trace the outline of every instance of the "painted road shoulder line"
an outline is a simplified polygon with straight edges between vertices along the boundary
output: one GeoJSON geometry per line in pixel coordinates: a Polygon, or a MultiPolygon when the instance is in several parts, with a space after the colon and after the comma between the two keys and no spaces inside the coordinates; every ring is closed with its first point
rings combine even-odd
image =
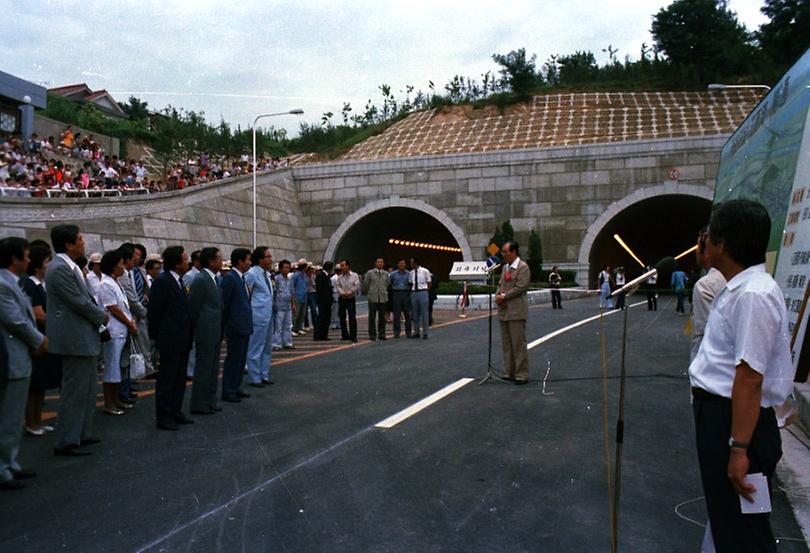
{"type": "Polygon", "coordinates": [[[401,422],[423,410],[476,379],[470,378],[462,378],[447,386],[403,410],[391,416],[376,424],[375,427],[386,429],[392,428],[401,422]]]}
{"type": "MultiPolygon", "coordinates": [[[[527,349],[532,349],[564,333],[599,319],[603,314],[597,314],[597,315],[581,320],[565,327],[559,329],[537,339],[528,344],[527,349]]],[[[621,310],[616,309],[612,309],[604,313],[605,316],[610,316],[622,312],[621,310]]],[[[631,308],[646,304],[646,300],[632,304],[626,307],[631,308]]]]}

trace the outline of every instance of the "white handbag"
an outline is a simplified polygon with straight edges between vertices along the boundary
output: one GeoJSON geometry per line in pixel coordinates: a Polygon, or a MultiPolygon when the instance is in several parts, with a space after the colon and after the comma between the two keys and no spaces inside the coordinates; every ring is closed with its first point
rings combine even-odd
{"type": "Polygon", "coordinates": [[[146,376],[146,372],[144,356],[140,351],[136,339],[131,339],[130,342],[131,346],[130,363],[129,374],[130,380],[137,380],[142,379],[146,376]]]}

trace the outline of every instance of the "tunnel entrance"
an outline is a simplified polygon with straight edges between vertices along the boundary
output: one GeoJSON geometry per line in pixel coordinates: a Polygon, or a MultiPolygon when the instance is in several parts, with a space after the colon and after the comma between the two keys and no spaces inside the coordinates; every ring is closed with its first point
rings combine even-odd
{"type": "MultiPolygon", "coordinates": [[[[641,274],[643,268],[612,237],[617,233],[646,265],[654,265],[663,257],[676,255],[696,244],[698,232],[708,223],[712,205],[711,201],[699,197],[684,195],[664,195],[640,201],[626,208],[607,223],[598,234],[591,247],[589,261],[589,286],[595,286],[601,268],[606,264],[614,268],[623,267],[629,279],[641,274]]],[[[688,274],[697,268],[694,255],[690,254],[679,260],[680,267],[688,274]]],[[[668,287],[670,274],[661,274],[658,281],[661,287],[668,287]]]]}
{"type": "Polygon", "coordinates": [[[430,215],[417,209],[401,207],[391,207],[378,210],[364,216],[348,229],[340,240],[335,251],[334,260],[338,262],[345,259],[349,261],[353,270],[360,273],[372,268],[376,258],[382,256],[387,264],[394,265],[399,258],[418,257],[422,265],[427,268],[440,280],[446,280],[453,262],[464,260],[460,246],[449,230],[439,221],[430,215]],[[416,243],[416,246],[393,244],[391,240],[416,243]],[[453,247],[456,251],[441,250],[430,246],[453,247]]]}

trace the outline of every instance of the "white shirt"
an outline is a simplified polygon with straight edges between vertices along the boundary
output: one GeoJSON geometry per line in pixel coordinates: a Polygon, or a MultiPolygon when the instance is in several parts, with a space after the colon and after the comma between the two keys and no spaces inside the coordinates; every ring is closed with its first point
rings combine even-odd
{"type": "Polygon", "coordinates": [[[427,291],[429,283],[431,282],[431,273],[425,267],[419,267],[416,269],[410,271],[409,280],[409,286],[412,291],[427,291]],[[416,285],[414,288],[414,280],[416,277],[416,285]]]}
{"type": "Polygon", "coordinates": [[[89,291],[95,298],[97,295],[101,280],[94,271],[90,271],[86,278],[86,283],[89,291]]]}
{"type": "Polygon", "coordinates": [[[68,265],[72,271],[76,272],[79,268],[77,264],[65,253],[58,253],[57,256],[64,260],[68,265]]]}
{"type": "Polygon", "coordinates": [[[211,278],[216,285],[216,275],[210,269],[206,268],[204,270],[211,278]]]}
{"type": "Polygon", "coordinates": [[[744,361],[754,370],[763,375],[761,407],[772,407],[782,405],[792,389],[794,373],[789,344],[790,339],[787,329],[787,315],[782,293],[773,278],[766,272],[764,263],[744,270],[729,281],[715,299],[700,348],[689,368],[691,386],[731,399],[736,367],[744,361]]]}
{"type": "Polygon", "coordinates": [[[332,284],[333,290],[333,302],[337,302],[339,295],[337,287],[338,276],[339,275],[336,274],[332,275],[330,279],[332,284]]]}
{"type": "MultiPolygon", "coordinates": [[[[121,287],[115,279],[103,273],[97,293],[97,300],[100,305],[106,307],[113,306],[117,306],[130,321],[133,319],[128,305],[128,301],[121,287]]],[[[126,338],[128,335],[128,329],[126,325],[111,315],[107,324],[107,328],[113,338],[126,338]]]]}
{"type": "Polygon", "coordinates": [[[693,292],[692,305],[692,311],[693,327],[692,336],[691,359],[693,361],[697,354],[704,335],[706,326],[712,305],[715,299],[726,285],[726,281],[722,274],[717,269],[711,268],[706,275],[699,279],[695,285],[693,292]]]}
{"type": "Polygon", "coordinates": [[[512,270],[513,270],[517,269],[521,261],[519,257],[516,257],[514,261],[510,264],[509,265],[509,269],[512,270]]]}
{"type": "Polygon", "coordinates": [[[182,282],[181,278],[179,274],[172,270],[168,271],[176,281],[181,288],[183,288],[182,282]]]}

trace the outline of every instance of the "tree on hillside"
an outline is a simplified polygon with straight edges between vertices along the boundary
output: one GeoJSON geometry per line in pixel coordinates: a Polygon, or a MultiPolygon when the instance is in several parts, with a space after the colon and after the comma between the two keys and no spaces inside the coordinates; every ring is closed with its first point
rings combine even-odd
{"type": "Polygon", "coordinates": [[[144,120],[148,118],[148,103],[133,96],[130,96],[127,103],[118,102],[118,104],[122,110],[126,113],[131,120],[144,120]]]}
{"type": "Polygon", "coordinates": [[[799,58],[810,45],[810,0],[766,0],[761,12],[770,18],[769,22],[760,26],[756,36],[765,55],[779,68],[780,73],[799,58]]]}
{"type": "Polygon", "coordinates": [[[493,54],[492,58],[501,68],[499,71],[501,78],[499,83],[501,87],[508,89],[517,96],[528,96],[541,82],[541,78],[536,69],[536,54],[527,59],[525,48],[511,51],[507,54],[493,54]]]}
{"type": "Polygon", "coordinates": [[[527,253],[527,263],[529,266],[531,274],[531,278],[533,282],[539,282],[542,268],[542,245],[540,236],[533,228],[529,234],[527,253]]]}
{"type": "Polygon", "coordinates": [[[578,51],[569,55],[559,56],[557,60],[559,74],[559,83],[563,85],[578,84],[593,81],[599,73],[599,69],[594,54],[589,51],[578,51]]]}
{"type": "Polygon", "coordinates": [[[738,20],[735,13],[728,9],[726,0],[676,0],[667,7],[660,10],[653,18],[651,31],[657,48],[675,65],[694,67],[702,85],[722,75],[728,76],[746,73],[746,69],[750,67],[755,50],[751,43],[751,37],[747,30],[738,20]]]}

